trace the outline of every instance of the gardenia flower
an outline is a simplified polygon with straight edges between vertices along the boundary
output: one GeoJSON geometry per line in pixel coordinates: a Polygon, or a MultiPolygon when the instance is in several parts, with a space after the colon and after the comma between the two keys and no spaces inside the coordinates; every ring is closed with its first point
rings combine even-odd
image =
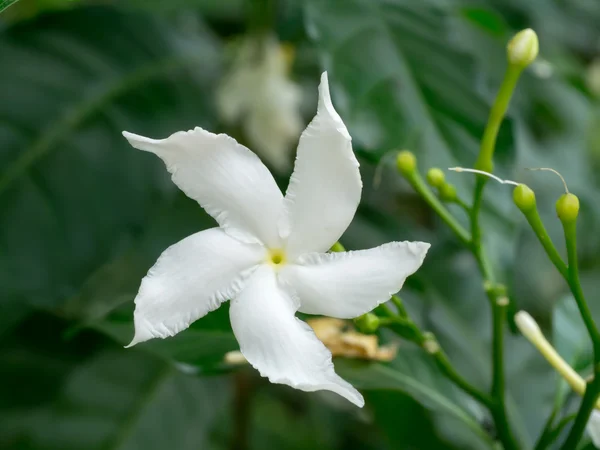
{"type": "Polygon", "coordinates": [[[300,87],[293,82],[288,75],[290,62],[287,53],[274,36],[248,36],[240,44],[231,68],[217,92],[217,106],[222,119],[229,124],[241,124],[246,137],[259,154],[278,172],[286,171],[290,168],[292,146],[297,140],[304,124],[300,113],[301,97],[300,87]]]}
{"type": "Polygon", "coordinates": [[[260,373],[274,383],[281,383],[306,391],[330,390],[359,406],[365,405],[361,394],[335,373],[330,352],[307,324],[295,317],[297,311],[340,318],[354,318],[371,310],[400,289],[406,278],[420,267],[430,244],[419,242],[392,242],[373,249],[338,253],[326,253],[348,227],[358,206],[362,187],[358,163],[352,151],[350,134],[331,103],[327,76],[324,72],[321,80],[317,115],[301,135],[294,171],[284,198],[269,172],[256,155],[227,135],[216,135],[199,128],[185,132],[178,132],[161,141],[123,132],[133,147],[154,153],[163,160],[175,184],[213,216],[220,226],[191,235],[168,248],[142,281],[135,303],[135,335],[129,346],[154,338],[165,338],[176,334],[229,299],[231,324],[243,355],[260,373]]]}

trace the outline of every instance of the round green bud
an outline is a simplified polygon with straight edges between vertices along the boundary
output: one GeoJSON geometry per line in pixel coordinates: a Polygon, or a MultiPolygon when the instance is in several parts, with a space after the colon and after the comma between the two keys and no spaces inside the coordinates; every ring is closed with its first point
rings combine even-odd
{"type": "Polygon", "coordinates": [[[570,222],[575,221],[578,215],[579,211],[579,201],[578,197],[573,194],[568,193],[563,195],[556,201],[556,211],[559,218],[562,222],[570,222]]]}
{"type": "Polygon", "coordinates": [[[457,194],[456,189],[454,185],[448,183],[444,183],[439,187],[439,191],[440,197],[443,201],[448,202],[452,202],[456,200],[457,198],[457,194]]]}
{"type": "Polygon", "coordinates": [[[539,50],[539,43],[537,35],[532,29],[525,29],[516,34],[507,45],[507,53],[510,64],[521,68],[525,68],[534,61],[538,54],[539,50]]]}
{"type": "Polygon", "coordinates": [[[441,169],[437,168],[431,168],[427,173],[426,177],[427,181],[432,187],[439,188],[445,183],[445,174],[441,169]]]}
{"type": "Polygon", "coordinates": [[[520,184],[513,190],[513,200],[515,204],[521,211],[525,213],[534,210],[536,206],[536,200],[534,192],[525,184],[520,184]]]}
{"type": "Polygon", "coordinates": [[[411,152],[407,150],[403,150],[398,153],[396,162],[399,172],[406,176],[411,175],[415,171],[416,167],[416,159],[415,155],[411,152]]]}
{"type": "Polygon", "coordinates": [[[379,317],[372,313],[368,313],[354,319],[354,323],[361,332],[368,333],[372,333],[376,331],[379,327],[380,321],[379,317]]]}

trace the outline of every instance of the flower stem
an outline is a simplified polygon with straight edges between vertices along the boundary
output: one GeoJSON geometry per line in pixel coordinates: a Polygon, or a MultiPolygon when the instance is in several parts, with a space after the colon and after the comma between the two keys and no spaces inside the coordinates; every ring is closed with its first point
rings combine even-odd
{"type": "Polygon", "coordinates": [[[441,202],[425,182],[417,170],[415,170],[410,173],[403,174],[407,180],[415,190],[449,227],[465,245],[469,245],[470,237],[465,228],[461,225],[441,202]]]}
{"type": "Polygon", "coordinates": [[[566,450],[575,448],[581,439],[590,416],[596,404],[600,391],[600,334],[593,319],[583,293],[579,277],[577,258],[576,221],[572,220],[569,221],[562,221],[564,230],[568,259],[568,282],[589,335],[592,341],[594,354],[594,370],[593,379],[587,383],[584,396],[573,426],[570,431],[565,442],[561,448],[566,450]]]}
{"type": "Polygon", "coordinates": [[[521,73],[523,69],[509,63],[505,75],[497,95],[491,110],[481,143],[478,158],[475,164],[475,169],[482,170],[490,173],[493,172],[493,158],[498,132],[507,110],[515,88],[521,73]]]}
{"type": "Polygon", "coordinates": [[[567,265],[564,262],[553,243],[544,226],[538,212],[536,207],[524,212],[525,217],[541,244],[549,258],[559,272],[568,282],[569,278],[567,265]]]}
{"type": "Polygon", "coordinates": [[[399,325],[411,328],[411,334],[404,333],[390,325],[390,329],[403,337],[411,336],[410,340],[418,345],[433,357],[436,364],[442,373],[452,382],[458,387],[485,406],[491,409],[493,406],[493,400],[490,396],[473,385],[460,375],[452,365],[446,354],[441,348],[437,340],[433,334],[429,332],[422,332],[410,318],[397,315],[390,315],[390,310],[383,311],[387,319],[391,319],[399,325]]]}
{"type": "MultiPolygon", "coordinates": [[[[518,445],[511,432],[507,417],[505,400],[504,361],[503,349],[504,335],[504,323],[506,319],[506,309],[508,300],[504,294],[500,295],[495,289],[486,289],[492,310],[493,318],[493,346],[492,370],[493,376],[491,394],[494,406],[490,409],[496,425],[498,434],[506,450],[519,449],[518,445]]],[[[493,158],[498,132],[507,110],[522,69],[509,63],[502,83],[491,110],[481,143],[479,155],[475,165],[475,169],[491,173],[493,169],[493,158]]],[[[490,264],[482,247],[482,233],[479,221],[479,214],[483,200],[483,194],[487,180],[484,176],[478,175],[476,181],[473,199],[473,204],[470,210],[471,238],[469,245],[478,263],[486,285],[494,283],[494,279],[490,264]]]]}

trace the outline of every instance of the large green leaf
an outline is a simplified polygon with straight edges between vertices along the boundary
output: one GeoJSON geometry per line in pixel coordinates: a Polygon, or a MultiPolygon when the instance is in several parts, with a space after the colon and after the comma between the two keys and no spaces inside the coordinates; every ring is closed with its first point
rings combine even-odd
{"type": "MultiPolygon", "coordinates": [[[[441,374],[429,359],[419,351],[415,352],[405,348],[391,367],[378,363],[364,363],[349,361],[336,361],[336,370],[346,379],[358,388],[365,390],[396,390],[409,395],[433,412],[451,416],[465,429],[470,431],[470,444],[475,446],[469,448],[482,448],[477,446],[485,445],[489,447],[493,445],[492,439],[484,430],[481,425],[484,415],[479,407],[446,379],[441,374]]],[[[458,430],[454,429],[455,438],[459,436],[458,430]]]]}
{"type": "Polygon", "coordinates": [[[93,274],[129,249],[157,214],[164,214],[164,205],[171,202],[176,191],[161,162],[152,156],[132,149],[121,135],[123,129],[157,137],[164,137],[175,131],[211,123],[210,89],[217,71],[216,43],[200,24],[186,33],[175,30],[148,16],[120,13],[108,8],[83,8],[67,12],[50,14],[35,21],[6,29],[0,36],[0,51],[3,61],[3,73],[0,85],[0,153],[0,300],[12,304],[22,302],[50,308],[78,294],[83,283],[93,274]]]}
{"type": "Polygon", "coordinates": [[[3,368],[0,374],[0,447],[13,449],[62,450],[100,449],[105,450],[163,449],[167,448],[188,449],[206,448],[208,433],[228,403],[228,393],[225,379],[202,379],[181,373],[172,364],[134,349],[126,350],[111,345],[96,335],[78,335],[76,339],[66,343],[61,337],[65,326],[48,316],[40,316],[26,322],[0,345],[0,364],[3,368]]]}
{"type": "MultiPolygon", "coordinates": [[[[338,107],[359,146],[369,149],[383,151],[411,144],[425,167],[436,165],[443,167],[472,164],[478,152],[478,144],[486,124],[490,102],[474,90],[475,78],[472,61],[467,55],[457,50],[446,33],[448,28],[444,15],[429,5],[407,1],[369,0],[332,1],[313,0],[307,3],[308,31],[319,48],[325,67],[331,71],[331,80],[338,107]]],[[[498,158],[506,162],[512,155],[511,127],[503,127],[499,141],[498,158]]]]}

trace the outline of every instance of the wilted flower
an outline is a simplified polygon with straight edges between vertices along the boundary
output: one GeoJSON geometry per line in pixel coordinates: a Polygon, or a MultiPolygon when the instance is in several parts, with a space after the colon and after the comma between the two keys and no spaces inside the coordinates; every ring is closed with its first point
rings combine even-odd
{"type": "Polygon", "coordinates": [[[290,62],[289,53],[280,45],[274,36],[248,36],[239,45],[232,65],[217,93],[217,105],[224,122],[231,124],[241,124],[248,140],[275,170],[282,171],[289,169],[291,161],[291,150],[301,131],[303,122],[300,114],[301,94],[300,88],[289,77],[289,68],[290,62]]]}
{"type": "MultiPolygon", "coordinates": [[[[313,330],[318,339],[323,342],[330,351],[334,357],[339,356],[366,360],[381,361],[390,361],[394,359],[397,353],[397,347],[394,345],[380,346],[376,335],[367,335],[356,331],[345,321],[340,319],[325,317],[320,318],[308,319],[307,323],[313,330]]],[[[247,362],[240,351],[231,351],[226,354],[224,359],[226,363],[234,365],[241,364],[247,362]]]]}
{"type": "Polygon", "coordinates": [[[200,128],[175,134],[161,141],[123,132],[133,147],[155,153],[164,161],[176,184],[215,218],[219,226],[190,236],[167,249],[142,281],[135,303],[135,335],[130,346],[154,338],[164,338],[178,333],[225,301],[231,299],[230,317],[233,330],[245,358],[272,382],[286,384],[305,391],[330,390],[361,406],[365,403],[359,392],[335,373],[330,353],[309,326],[295,317],[296,311],[342,318],[353,318],[371,310],[401,288],[406,278],[420,267],[430,244],[419,242],[392,242],[373,249],[338,253],[325,253],[341,236],[353,218],[360,199],[362,185],[357,161],[352,151],[350,134],[331,103],[326,72],[320,83],[318,113],[300,138],[294,172],[284,197],[267,169],[252,152],[227,135],[216,135],[200,128]]]}

